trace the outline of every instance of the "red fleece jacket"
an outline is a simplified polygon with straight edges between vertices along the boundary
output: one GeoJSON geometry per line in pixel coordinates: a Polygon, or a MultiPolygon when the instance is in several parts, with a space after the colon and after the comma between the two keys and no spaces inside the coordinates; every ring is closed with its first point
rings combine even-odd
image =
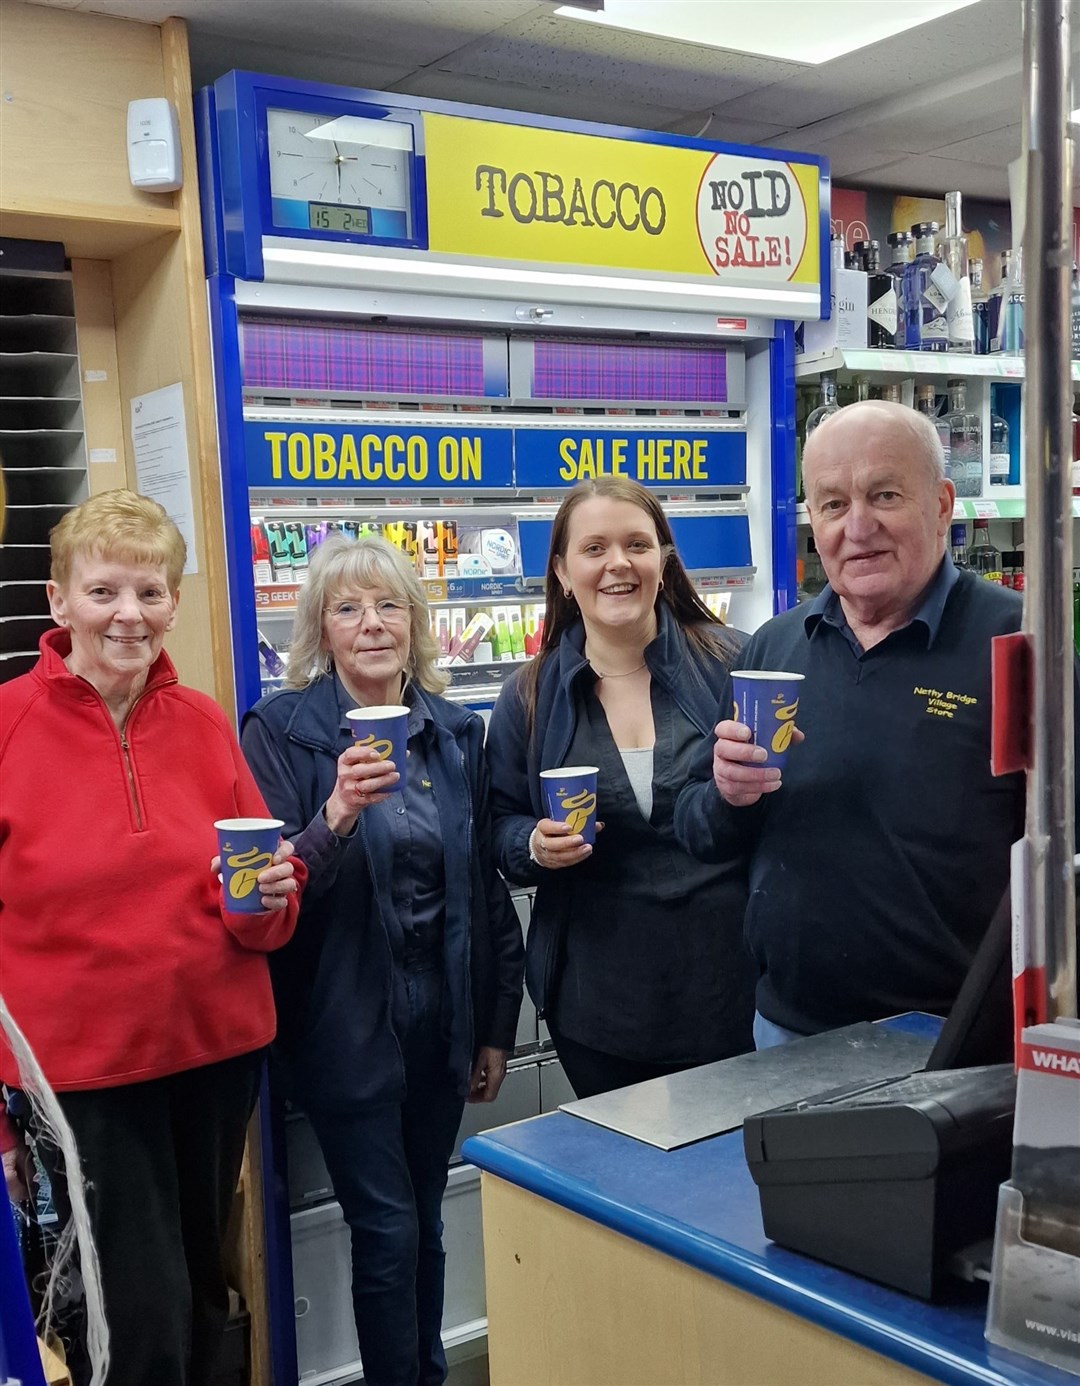
{"type": "MultiPolygon", "coordinates": [[[[65,669],[71,636],[59,628],[41,637],[41,657],[32,671],[0,687],[0,990],[55,1089],[87,1089],[139,1082],[227,1059],[265,1046],[275,1035],[275,1015],[265,953],[286,944],[295,927],[299,895],[283,911],[242,915],[223,911],[220,885],[208,867],[216,849],[215,819],[268,814],[223,712],[206,695],[180,686],[168,656],[159,655],[121,736],[96,689],[65,669]]],[[[0,1078],[12,1085],[20,1080],[13,1056],[0,1037],[0,1078]]],[[[307,876],[302,864],[293,860],[301,886],[307,876]]]]}

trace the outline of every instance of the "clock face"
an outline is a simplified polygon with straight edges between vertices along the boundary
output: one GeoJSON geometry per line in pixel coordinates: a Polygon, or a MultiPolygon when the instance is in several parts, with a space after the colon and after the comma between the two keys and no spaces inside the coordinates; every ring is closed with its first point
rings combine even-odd
{"type": "Polygon", "coordinates": [[[410,183],[413,141],[412,127],[403,122],[275,109],[267,109],[267,143],[274,224],[284,227],[339,232],[390,239],[408,239],[411,233],[410,183]]]}

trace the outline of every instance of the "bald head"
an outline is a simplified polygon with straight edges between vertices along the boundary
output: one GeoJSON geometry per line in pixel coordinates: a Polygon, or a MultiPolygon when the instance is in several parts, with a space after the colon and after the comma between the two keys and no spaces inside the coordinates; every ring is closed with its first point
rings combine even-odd
{"type": "Polygon", "coordinates": [[[944,454],[935,426],[925,414],[896,402],[873,400],[851,404],[828,416],[806,442],[803,453],[803,473],[807,479],[814,468],[815,460],[825,447],[832,454],[839,448],[857,447],[860,439],[871,432],[894,439],[899,451],[915,466],[924,469],[927,480],[935,486],[946,477],[944,454]]]}

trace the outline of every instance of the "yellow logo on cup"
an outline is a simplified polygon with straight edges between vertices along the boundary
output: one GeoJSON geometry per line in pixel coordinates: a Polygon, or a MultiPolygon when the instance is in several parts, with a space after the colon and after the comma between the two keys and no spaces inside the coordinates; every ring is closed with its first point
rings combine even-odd
{"type": "Polygon", "coordinates": [[[591,815],[595,812],[597,799],[596,794],[588,790],[583,790],[573,795],[565,795],[565,791],[559,791],[558,796],[561,800],[561,807],[566,813],[565,821],[572,832],[579,832],[584,829],[591,815]]]}
{"type": "Polygon", "coordinates": [[[355,744],[360,747],[373,749],[380,760],[384,761],[388,759],[392,753],[394,743],[390,740],[376,740],[374,734],[369,734],[366,738],[357,738],[355,744]]]}
{"type": "Polygon", "coordinates": [[[788,705],[784,701],[784,694],[778,693],[772,701],[775,710],[774,718],[782,724],[773,734],[770,744],[773,751],[778,754],[785,752],[789,747],[793,738],[794,722],[798,707],[798,699],[788,705]]]}
{"type": "Polygon", "coordinates": [[[229,879],[228,890],[231,897],[238,900],[245,898],[255,889],[258,874],[273,862],[273,854],[259,851],[256,846],[225,858],[226,866],[235,873],[229,879]]]}

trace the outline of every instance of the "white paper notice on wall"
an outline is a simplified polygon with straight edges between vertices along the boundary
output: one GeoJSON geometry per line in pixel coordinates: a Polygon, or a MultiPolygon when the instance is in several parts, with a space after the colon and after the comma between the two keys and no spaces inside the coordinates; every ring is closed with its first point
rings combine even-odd
{"type": "Polygon", "coordinates": [[[89,463],[103,463],[112,464],[117,462],[117,454],[115,448],[91,448],[89,451],[89,463]]]}
{"type": "Polygon", "coordinates": [[[178,527],[187,545],[187,559],[184,569],[185,575],[197,572],[194,517],[182,384],[178,383],[131,399],[131,425],[134,461],[138,491],[160,503],[178,527]]]}

